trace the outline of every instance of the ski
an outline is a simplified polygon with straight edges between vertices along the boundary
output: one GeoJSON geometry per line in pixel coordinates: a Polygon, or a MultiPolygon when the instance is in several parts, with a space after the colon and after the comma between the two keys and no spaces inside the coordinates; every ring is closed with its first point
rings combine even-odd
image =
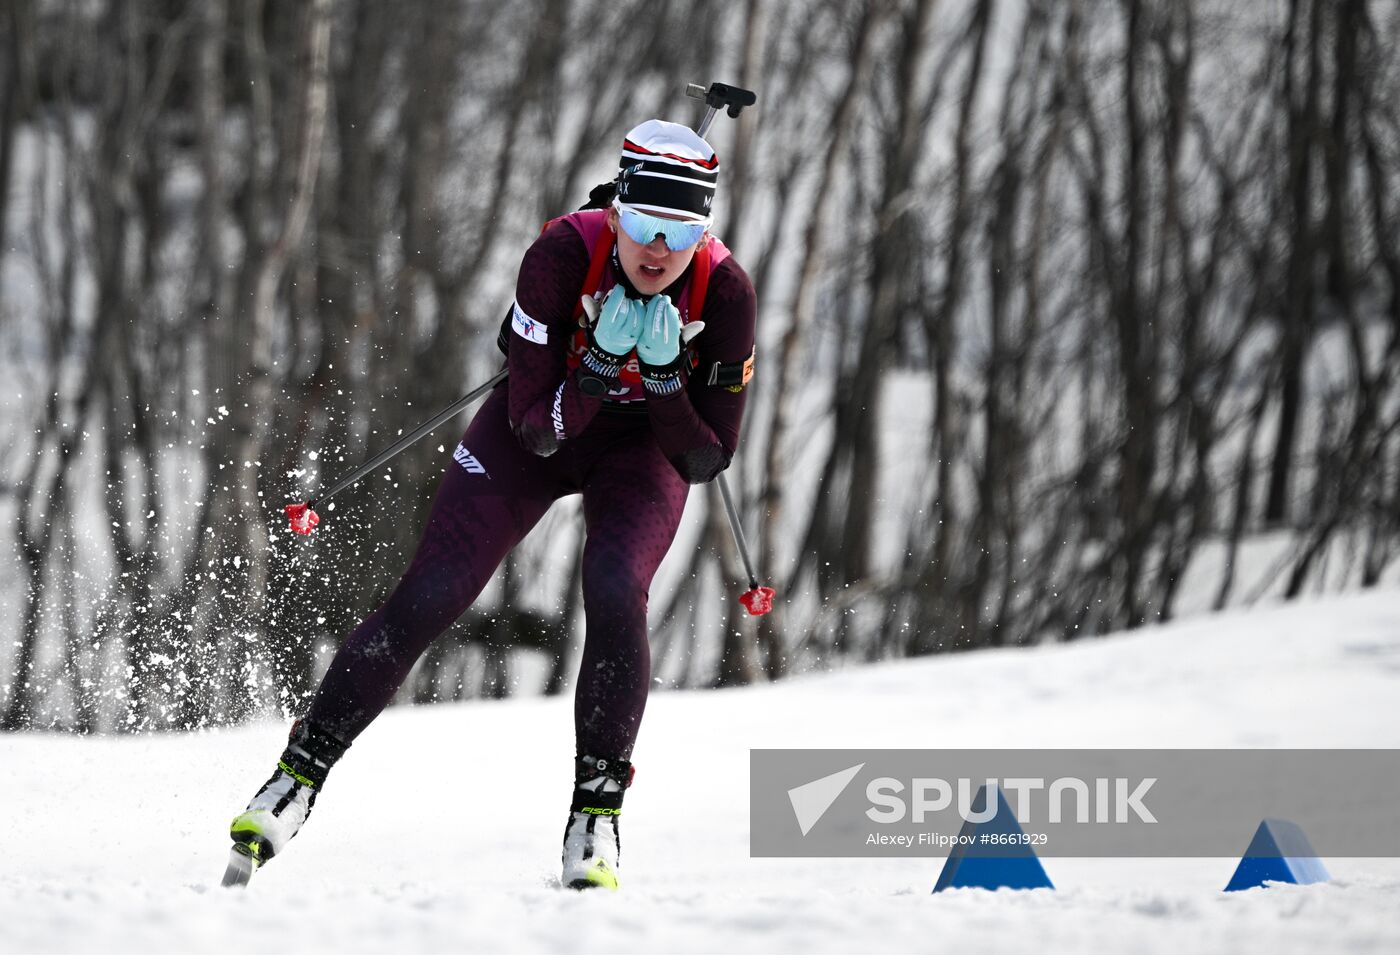
{"type": "Polygon", "coordinates": [[[258,866],[259,861],[256,857],[256,847],[250,844],[240,843],[235,843],[230,852],[229,862],[223,877],[222,887],[239,887],[246,886],[250,881],[254,872],[258,866]]]}

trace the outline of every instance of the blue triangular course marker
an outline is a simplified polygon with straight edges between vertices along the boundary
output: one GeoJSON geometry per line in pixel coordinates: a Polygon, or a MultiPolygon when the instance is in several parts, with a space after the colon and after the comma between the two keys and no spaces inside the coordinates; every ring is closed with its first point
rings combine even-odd
{"type": "MultiPolygon", "coordinates": [[[[973,887],[990,889],[1007,888],[1016,889],[1055,888],[1030,844],[999,845],[982,843],[982,835],[993,838],[999,835],[1024,835],[1023,830],[999,788],[994,785],[989,788],[997,795],[997,811],[990,821],[979,823],[965,820],[960,832],[960,838],[947,859],[934,888],[934,893],[950,888],[973,887]]],[[[972,812],[981,812],[985,807],[989,786],[984,785],[973,800],[972,812]]]]}
{"type": "Polygon", "coordinates": [[[1225,890],[1232,891],[1264,886],[1265,880],[1285,883],[1306,884],[1330,881],[1330,875],[1300,827],[1286,820],[1267,818],[1261,822],[1225,890]]]}

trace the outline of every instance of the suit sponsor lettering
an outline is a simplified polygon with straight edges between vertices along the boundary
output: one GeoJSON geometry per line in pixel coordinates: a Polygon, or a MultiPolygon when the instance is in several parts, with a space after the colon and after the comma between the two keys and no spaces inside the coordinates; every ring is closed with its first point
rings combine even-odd
{"type": "Polygon", "coordinates": [[[453,452],[453,459],[469,473],[480,474],[490,478],[490,476],[480,461],[460,443],[453,452]]]}
{"type": "Polygon", "coordinates": [[[567,440],[563,419],[562,402],[565,384],[561,383],[556,392],[552,406],[551,417],[556,437],[560,441],[567,440]]]}

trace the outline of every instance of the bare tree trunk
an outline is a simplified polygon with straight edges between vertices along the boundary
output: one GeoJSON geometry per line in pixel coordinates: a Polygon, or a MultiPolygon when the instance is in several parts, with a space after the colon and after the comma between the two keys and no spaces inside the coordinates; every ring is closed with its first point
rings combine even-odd
{"type": "MultiPolygon", "coordinates": [[[[861,8],[851,46],[850,66],[843,91],[833,112],[831,131],[816,191],[816,203],[810,215],[803,237],[801,266],[798,275],[790,321],[785,330],[777,359],[770,421],[764,432],[767,436],[766,457],[759,505],[764,517],[760,534],[759,566],[774,567],[774,544],[783,515],[784,497],[781,462],[786,451],[791,383],[795,376],[799,342],[815,316],[818,276],[825,266],[827,253],[825,244],[834,210],[833,190],[858,111],[860,91],[876,51],[875,41],[884,10],[881,0],[869,0],[861,8]]],[[[819,491],[817,512],[824,510],[823,491],[819,491]]],[[[801,570],[804,558],[800,558],[794,576],[801,570]]]]}
{"type": "MultiPolygon", "coordinates": [[[[896,334],[917,296],[909,281],[911,260],[921,241],[912,214],[915,201],[914,185],[924,143],[924,118],[931,93],[921,88],[931,71],[931,31],[938,0],[919,0],[903,24],[904,40],[898,63],[898,87],[905,92],[891,141],[884,144],[888,157],[876,219],[869,284],[871,305],[854,366],[848,370],[852,387],[848,399],[837,406],[837,422],[833,450],[847,457],[850,477],[841,536],[839,581],[848,586],[871,577],[871,533],[878,492],[875,485],[880,457],[879,441],[884,377],[876,370],[885,367],[896,352],[896,334]]],[[[962,186],[967,184],[968,132],[979,90],[988,24],[992,14],[993,0],[980,0],[973,15],[971,56],[957,141],[962,186]]],[[[951,243],[958,246],[966,219],[955,212],[951,243]]],[[[956,209],[967,211],[961,197],[955,199],[956,209]]]]}
{"type": "MultiPolygon", "coordinates": [[[[0,64],[0,262],[8,248],[9,202],[16,136],[21,119],[29,116],[34,104],[35,63],[33,53],[38,46],[35,34],[33,0],[12,0],[0,14],[0,64]]],[[[0,316],[4,311],[4,289],[0,286],[0,316]]]]}
{"type": "Polygon", "coordinates": [[[1288,262],[1281,334],[1281,384],[1279,424],[1271,466],[1265,520],[1276,525],[1286,520],[1294,452],[1303,400],[1303,368],[1314,318],[1315,233],[1311,210],[1313,183],[1312,164],[1314,143],[1319,131],[1319,106],[1321,75],[1320,35],[1326,1],[1312,0],[1308,26],[1303,23],[1307,0],[1290,0],[1288,28],[1283,41],[1286,49],[1284,95],[1288,116],[1288,193],[1291,200],[1288,262]],[[1301,103],[1295,89],[1303,70],[1301,103]],[[1305,62],[1299,50],[1303,43],[1307,44],[1305,62]]]}
{"type": "Polygon", "coordinates": [[[277,301],[284,274],[300,250],[311,214],[326,123],[332,0],[311,0],[306,9],[304,72],[301,77],[298,145],[287,211],[278,235],[260,257],[253,285],[250,337],[248,343],[250,363],[246,410],[235,413],[238,447],[234,460],[242,472],[233,489],[233,506],[245,538],[247,570],[242,577],[249,620],[264,626],[267,603],[268,578],[268,512],[264,509],[262,489],[270,487],[273,477],[260,471],[263,459],[271,454],[270,410],[276,407],[275,392],[281,373],[274,355],[277,345],[277,301]]]}
{"type": "MultiPolygon", "coordinates": [[[[949,586],[948,576],[954,573],[950,556],[956,525],[953,521],[953,457],[957,443],[952,431],[957,427],[953,406],[954,394],[950,381],[955,325],[966,287],[966,266],[974,254],[969,244],[974,206],[971,143],[974,109],[983,73],[985,46],[993,11],[991,2],[978,2],[969,24],[969,37],[973,47],[959,107],[953,150],[952,210],[946,240],[947,255],[943,285],[934,296],[934,304],[925,313],[926,332],[934,354],[935,424],[940,462],[937,477],[939,515],[932,562],[923,578],[924,599],[913,647],[915,653],[926,653],[945,647],[940,634],[953,622],[954,646],[965,649],[979,641],[978,607],[961,587],[949,586]]],[[[972,548],[985,546],[981,541],[972,540],[972,548]]]]}

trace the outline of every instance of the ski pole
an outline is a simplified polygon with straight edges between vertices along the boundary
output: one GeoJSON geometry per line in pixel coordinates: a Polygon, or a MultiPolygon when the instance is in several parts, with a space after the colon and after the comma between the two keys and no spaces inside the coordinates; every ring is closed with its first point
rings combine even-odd
{"type": "MultiPolygon", "coordinates": [[[[746,572],[750,589],[738,598],[741,603],[753,616],[763,615],[771,611],[775,590],[758,584],[739,517],[725,475],[721,472],[718,476],[719,485],[731,529],[746,572]]],[[[720,109],[725,109],[731,118],[737,118],[743,108],[756,104],[756,94],[752,91],[719,83],[712,83],[708,89],[700,84],[689,84],[686,90],[687,96],[704,100],[707,110],[695,131],[702,139],[720,109]]]]}
{"type": "Polygon", "coordinates": [[[718,476],[718,482],[732,532],[744,566],[750,589],[738,598],[741,604],[754,616],[760,616],[770,612],[775,592],[772,588],[758,584],[738,514],[725,475],[721,472],[718,476]]]}
{"type": "Polygon", "coordinates": [[[449,406],[389,447],[382,451],[315,497],[304,502],[286,505],[285,509],[292,531],[307,536],[319,522],[319,517],[313,508],[354,483],[400,453],[448,419],[454,416],[506,378],[508,370],[503,368],[491,378],[449,406]]]}

